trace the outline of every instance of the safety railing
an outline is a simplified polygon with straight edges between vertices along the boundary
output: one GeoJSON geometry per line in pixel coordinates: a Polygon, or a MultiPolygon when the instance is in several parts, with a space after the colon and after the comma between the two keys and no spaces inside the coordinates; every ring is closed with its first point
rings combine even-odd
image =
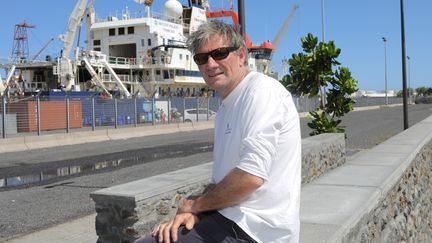
{"type": "MultiPolygon", "coordinates": [[[[32,134],[39,135],[51,133],[67,133],[78,130],[91,130],[137,126],[154,125],[189,122],[199,122],[213,120],[222,100],[218,97],[167,97],[149,100],[142,98],[129,99],[92,97],[78,97],[66,95],[67,96],[34,96],[17,100],[8,100],[5,96],[1,97],[0,114],[0,130],[2,138],[17,136],[21,134],[32,134]]],[[[402,98],[396,97],[380,98],[362,97],[356,99],[356,107],[363,106],[394,104],[402,104],[402,98]]],[[[307,112],[315,110],[319,105],[319,98],[294,97],[294,102],[299,112],[307,112]]]]}

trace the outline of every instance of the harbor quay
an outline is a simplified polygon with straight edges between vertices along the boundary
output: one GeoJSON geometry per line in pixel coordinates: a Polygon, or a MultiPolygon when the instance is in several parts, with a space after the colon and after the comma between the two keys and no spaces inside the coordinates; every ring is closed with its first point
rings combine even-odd
{"type": "MultiPolygon", "coordinates": [[[[38,237],[35,235],[40,234],[42,234],[42,232],[51,232],[50,235],[51,236],[55,235],[59,236],[60,229],[61,229],[62,225],[58,223],[58,225],[52,228],[46,229],[47,230],[38,231],[30,235],[24,235],[20,237],[14,239],[10,239],[10,241],[14,242],[20,242],[17,240],[24,239],[24,237],[33,237],[33,239],[37,239],[34,237],[38,237]],[[55,234],[51,231],[48,230],[55,230],[53,229],[57,229],[57,233],[55,234]],[[56,227],[60,227],[61,228],[56,228],[56,227]]],[[[87,221],[85,222],[89,223],[89,226],[86,228],[90,228],[93,230],[95,215],[92,216],[89,216],[81,219],[77,221],[73,221],[69,222],[71,224],[69,224],[63,225],[64,228],[67,225],[69,225],[67,227],[71,227],[69,226],[73,224],[71,223],[74,222],[79,225],[81,224],[77,222],[79,222],[84,223],[87,218],[87,221]]],[[[401,153],[406,150],[402,150],[407,146],[395,146],[398,148],[395,150],[395,148],[391,149],[387,146],[386,150],[387,149],[392,152],[390,152],[388,153],[394,154],[393,149],[394,151],[400,151],[396,153],[396,154],[393,158],[393,159],[397,159],[395,157],[399,156],[399,152],[401,153]]],[[[307,188],[307,185],[311,185],[316,182],[319,182],[319,180],[323,180],[321,179],[327,176],[325,175],[332,172],[329,172],[327,173],[315,180],[312,180],[312,182],[308,183],[303,186],[303,188],[307,188]]],[[[337,167],[338,168],[344,168],[348,163],[349,165],[352,158],[353,160],[354,159],[352,156],[349,160],[348,158],[344,165],[337,167]]],[[[362,113],[365,111],[360,111],[358,112],[354,112],[353,115],[360,116],[366,116],[362,113]]],[[[371,158],[367,158],[364,160],[375,161],[376,159],[373,160],[374,157],[375,159],[374,152],[372,155],[372,160],[371,158]]],[[[308,234],[305,235],[312,235],[313,232],[315,232],[315,231],[303,231],[308,234]]],[[[94,238],[92,240],[88,241],[81,241],[84,242],[95,242],[95,237],[97,236],[93,235],[94,238]]],[[[49,242],[67,242],[61,240],[57,241],[53,240],[49,242]]],[[[96,188],[94,188],[90,190],[90,192],[99,190],[96,188]]],[[[425,131],[425,133],[428,133],[427,130],[422,130],[425,128],[423,127],[419,130],[425,131]]],[[[82,228],[79,231],[81,234],[85,232],[82,228]]],[[[122,141],[124,142],[128,140],[126,140],[121,139],[117,141],[122,141]]],[[[5,195],[4,192],[0,192],[0,195],[5,195]]],[[[408,139],[401,139],[404,140],[410,141],[411,139],[412,138],[408,139]]],[[[316,232],[321,232],[319,231],[323,229],[315,229],[317,230],[316,232]]],[[[372,169],[366,169],[366,166],[364,170],[368,171],[372,169]]],[[[60,233],[60,235],[66,235],[66,233],[60,233]]],[[[366,175],[362,174],[362,176],[366,176],[368,173],[366,172],[365,171],[366,175]]],[[[329,199],[325,197],[324,202],[329,199]]],[[[94,205],[93,207],[93,213],[95,212],[94,205]]],[[[303,195],[307,195],[303,191],[302,192],[303,195]]],[[[303,241],[306,242],[315,242],[313,241],[303,241]]],[[[59,183],[54,183],[55,185],[59,185],[59,183]]],[[[306,227],[302,227],[302,229],[307,229],[306,227]]],[[[382,164],[388,163],[386,162],[382,162],[382,164]]],[[[316,224],[312,223],[312,227],[313,226],[316,224]]],[[[307,199],[307,197],[306,196],[303,198],[307,199]]],[[[368,116],[370,117],[370,115],[368,112],[368,116]]],[[[78,152],[75,152],[75,156],[77,153],[78,152]]],[[[375,167],[374,167],[372,168],[379,169],[375,167]]],[[[414,115],[414,113],[410,113],[413,115],[414,115]]],[[[123,129],[118,129],[119,131],[123,129]]],[[[407,157],[412,157],[411,155],[407,157]]],[[[358,167],[354,167],[357,169],[358,169],[358,167]]],[[[162,141],[158,142],[161,143],[162,143],[162,141]]],[[[335,208],[334,211],[337,211],[335,208]]],[[[384,112],[384,110],[380,112],[384,112]]],[[[174,141],[175,140],[171,139],[169,140],[173,140],[174,141]]],[[[152,140],[155,141],[156,143],[156,140],[152,140]]],[[[379,157],[381,157],[377,155],[379,154],[376,155],[379,157]]],[[[380,168],[382,167],[377,166],[380,168]]],[[[426,108],[425,112],[427,110],[426,108]]],[[[427,127],[427,126],[428,125],[424,126],[427,127]]],[[[212,139],[210,138],[209,138],[210,140],[212,139]]],[[[425,192],[426,194],[428,193],[426,192],[425,192]]],[[[304,211],[304,209],[301,210],[304,211]]],[[[318,215],[317,218],[319,218],[318,215]]],[[[75,234],[78,235],[78,234],[79,233],[75,234]]],[[[47,237],[47,235],[44,236],[47,237]]],[[[394,108],[395,109],[398,107],[394,108]]],[[[318,192],[313,192],[316,193],[318,192]]],[[[25,238],[28,239],[30,238],[25,238]]]]}

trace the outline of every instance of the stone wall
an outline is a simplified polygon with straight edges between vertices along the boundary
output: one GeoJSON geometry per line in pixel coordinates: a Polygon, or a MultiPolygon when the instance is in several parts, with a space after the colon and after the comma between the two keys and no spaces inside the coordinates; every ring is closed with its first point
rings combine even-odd
{"type": "Polygon", "coordinates": [[[317,178],[322,175],[328,171],[337,167],[345,163],[346,158],[345,155],[345,143],[344,134],[338,133],[329,133],[327,134],[321,134],[317,136],[309,137],[302,140],[302,183],[307,183],[317,178]]]}
{"type": "Polygon", "coordinates": [[[408,243],[421,242],[432,242],[432,115],[422,121],[383,142],[367,151],[362,152],[350,158],[341,166],[302,186],[300,217],[301,224],[300,243],[321,242],[362,242],[383,243],[404,242],[408,243]]]}
{"type": "MultiPolygon", "coordinates": [[[[162,221],[176,212],[176,206],[181,198],[200,192],[205,188],[209,181],[211,173],[211,164],[205,164],[176,171],[93,192],[91,196],[96,205],[96,232],[98,236],[98,242],[102,243],[109,242],[130,242],[142,235],[150,233],[154,225],[162,221]]],[[[327,171],[340,165],[345,162],[345,142],[343,134],[323,134],[316,136],[307,138],[302,140],[302,182],[308,182],[318,177],[327,171]]]]}
{"type": "Polygon", "coordinates": [[[342,242],[386,242],[390,243],[397,242],[432,242],[432,142],[430,142],[422,148],[412,161],[411,165],[405,170],[400,179],[388,192],[385,196],[372,211],[362,217],[358,223],[342,240],[342,242]]]}

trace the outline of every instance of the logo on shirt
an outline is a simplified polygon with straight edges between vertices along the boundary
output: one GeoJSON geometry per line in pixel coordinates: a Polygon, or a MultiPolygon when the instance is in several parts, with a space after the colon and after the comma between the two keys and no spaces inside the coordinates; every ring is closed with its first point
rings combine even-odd
{"type": "Polygon", "coordinates": [[[232,128],[231,128],[229,123],[228,122],[225,130],[225,133],[224,134],[226,135],[231,133],[232,132],[232,128]]]}

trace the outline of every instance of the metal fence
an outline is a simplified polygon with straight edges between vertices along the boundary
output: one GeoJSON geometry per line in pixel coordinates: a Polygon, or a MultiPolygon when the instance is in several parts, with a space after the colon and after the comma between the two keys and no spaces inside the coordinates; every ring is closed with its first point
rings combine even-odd
{"type": "MultiPolygon", "coordinates": [[[[2,138],[17,136],[24,134],[32,134],[39,135],[51,133],[67,133],[77,130],[90,130],[139,126],[145,126],[175,123],[208,121],[213,120],[221,103],[221,99],[217,97],[202,98],[204,97],[186,98],[174,97],[149,100],[141,98],[127,99],[106,99],[98,97],[51,96],[43,97],[37,96],[19,100],[7,100],[6,97],[1,97],[0,116],[0,130],[2,138]]],[[[298,112],[309,112],[319,107],[319,98],[293,97],[298,112]]],[[[364,97],[356,99],[355,107],[383,105],[387,103],[385,98],[377,98],[364,97]]],[[[402,104],[402,98],[396,97],[388,97],[387,104],[402,104]]]]}

